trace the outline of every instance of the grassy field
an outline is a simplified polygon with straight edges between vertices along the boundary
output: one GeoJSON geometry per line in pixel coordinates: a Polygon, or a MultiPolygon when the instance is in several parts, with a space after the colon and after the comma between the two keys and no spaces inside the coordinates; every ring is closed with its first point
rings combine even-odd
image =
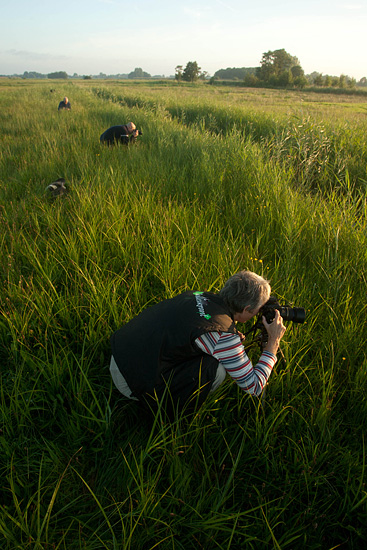
{"type": "MultiPolygon", "coordinates": [[[[36,82],[0,80],[1,120],[0,183],[0,364],[1,368],[0,433],[0,547],[9,550],[122,550],[335,549],[361,549],[367,536],[366,448],[367,409],[366,308],[367,225],[367,103],[356,97],[277,91],[103,81],[36,82]],[[246,268],[268,277],[279,299],[307,309],[307,323],[289,326],[281,345],[282,353],[262,400],[249,397],[227,380],[192,419],[165,424],[159,414],[151,421],[114,389],[109,374],[109,339],[113,331],[149,305],[188,289],[217,291],[232,273],[246,268]],[[143,133],[135,147],[102,148],[98,137],[107,127],[132,120],[143,133]],[[44,188],[61,176],[68,182],[69,195],[51,203],[44,188]],[[67,94],[73,111],[58,113],[57,104],[67,94]]],[[[258,349],[248,352],[256,361],[258,349]]]]}

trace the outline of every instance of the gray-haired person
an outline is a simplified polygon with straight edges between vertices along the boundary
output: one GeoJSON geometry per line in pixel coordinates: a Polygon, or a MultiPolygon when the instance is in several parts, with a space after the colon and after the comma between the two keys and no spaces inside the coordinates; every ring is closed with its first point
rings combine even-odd
{"type": "Polygon", "coordinates": [[[161,401],[171,410],[191,410],[201,405],[210,392],[216,390],[228,374],[245,392],[259,396],[266,385],[277,359],[276,354],[285,330],[280,313],[276,309],[274,321],[269,324],[263,316],[262,321],[268,336],[268,340],[256,365],[252,364],[246,353],[242,343],[242,335],[236,328],[236,322],[244,323],[257,315],[270,296],[271,288],[269,282],[255,273],[244,270],[230,277],[218,294],[199,291],[188,291],[147,308],[112,335],[111,341],[112,353],[110,369],[114,384],[121,393],[130,399],[148,403],[154,410],[161,401]]]}
{"type": "Polygon", "coordinates": [[[58,111],[63,110],[71,110],[71,105],[67,97],[65,96],[61,102],[60,102],[58,107],[58,111]]]}
{"type": "Polygon", "coordinates": [[[135,141],[139,133],[134,123],[130,122],[125,125],[119,125],[113,126],[107,129],[100,137],[100,142],[108,145],[112,145],[118,142],[124,144],[128,144],[135,141]]]}

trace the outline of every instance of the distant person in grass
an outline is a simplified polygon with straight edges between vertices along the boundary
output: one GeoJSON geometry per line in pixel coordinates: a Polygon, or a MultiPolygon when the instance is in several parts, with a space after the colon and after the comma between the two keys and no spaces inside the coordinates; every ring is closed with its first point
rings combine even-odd
{"type": "Polygon", "coordinates": [[[100,142],[105,144],[110,145],[114,144],[115,142],[119,142],[123,144],[129,144],[130,142],[134,142],[139,134],[139,132],[133,122],[129,122],[128,124],[124,125],[119,125],[113,126],[106,130],[100,137],[100,142]]]}
{"type": "Polygon", "coordinates": [[[60,102],[58,107],[58,111],[63,110],[71,110],[71,105],[67,97],[63,97],[65,98],[60,102]]]}
{"type": "Polygon", "coordinates": [[[148,403],[154,410],[161,401],[167,409],[191,411],[202,404],[210,392],[216,390],[228,374],[246,393],[259,396],[266,385],[277,359],[276,354],[285,330],[279,311],[275,310],[275,320],[269,324],[263,316],[262,321],[268,334],[268,341],[257,363],[253,366],[242,345],[243,335],[236,329],[236,322],[244,323],[257,315],[270,296],[271,288],[267,280],[250,271],[242,271],[230,277],[219,293],[187,291],[175,297],[161,302],[146,309],[113,334],[111,339],[112,353],[110,368],[113,381],[119,391],[130,399],[148,403]]]}

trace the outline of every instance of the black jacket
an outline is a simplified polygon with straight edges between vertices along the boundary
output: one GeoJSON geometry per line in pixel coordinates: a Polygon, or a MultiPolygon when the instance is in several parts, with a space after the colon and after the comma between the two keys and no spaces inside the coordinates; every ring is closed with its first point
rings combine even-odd
{"type": "Polygon", "coordinates": [[[100,137],[100,142],[105,143],[109,145],[114,143],[116,141],[121,142],[119,143],[127,144],[134,139],[134,136],[128,134],[128,130],[126,125],[116,125],[118,126],[113,126],[106,130],[100,137]]]}
{"type": "Polygon", "coordinates": [[[71,110],[71,106],[70,102],[66,103],[63,101],[62,101],[59,103],[58,110],[66,109],[67,110],[71,110]]]}
{"type": "Polygon", "coordinates": [[[181,397],[186,401],[199,386],[206,385],[206,394],[208,393],[216,374],[218,363],[213,357],[202,352],[195,344],[195,339],[207,332],[216,331],[236,333],[235,324],[229,311],[220,297],[214,293],[188,291],[171,299],[166,300],[148,308],[113,334],[111,339],[112,353],[119,369],[126,380],[135,397],[141,398],[145,393],[162,395],[168,382],[175,399],[181,397]]]}

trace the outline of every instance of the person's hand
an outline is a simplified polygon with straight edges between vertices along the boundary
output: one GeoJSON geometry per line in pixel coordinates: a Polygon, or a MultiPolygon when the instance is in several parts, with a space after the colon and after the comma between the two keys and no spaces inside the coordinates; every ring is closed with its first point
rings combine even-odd
{"type": "Polygon", "coordinates": [[[265,345],[265,350],[276,354],[279,346],[280,341],[284,334],[287,328],[283,324],[283,320],[280,314],[279,310],[275,310],[275,315],[274,320],[270,323],[267,322],[265,316],[262,317],[262,321],[268,334],[268,342],[266,346],[265,345]]]}
{"type": "Polygon", "coordinates": [[[246,337],[245,336],[244,334],[237,330],[237,334],[239,335],[241,342],[244,342],[246,337]]]}
{"type": "Polygon", "coordinates": [[[133,136],[136,137],[138,137],[139,133],[138,135],[138,130],[134,130],[133,132],[133,136]]]}

